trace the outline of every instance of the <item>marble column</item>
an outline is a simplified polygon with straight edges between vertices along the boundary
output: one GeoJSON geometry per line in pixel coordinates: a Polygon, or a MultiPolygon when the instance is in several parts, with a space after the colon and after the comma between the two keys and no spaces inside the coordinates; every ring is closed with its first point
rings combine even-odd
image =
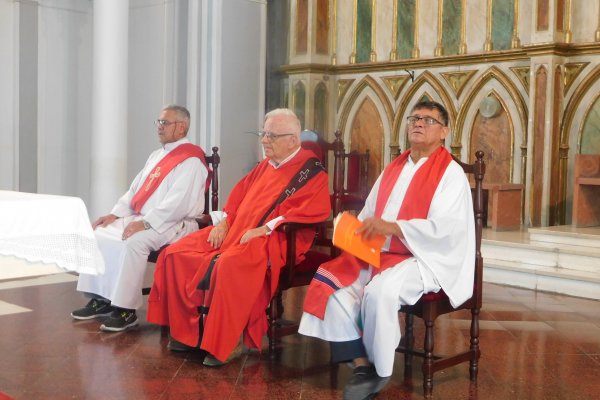
{"type": "Polygon", "coordinates": [[[127,166],[128,101],[128,32],[129,0],[94,0],[93,11],[93,73],[91,174],[90,184],[91,200],[90,215],[92,219],[108,213],[116,201],[128,187],[127,166]]]}

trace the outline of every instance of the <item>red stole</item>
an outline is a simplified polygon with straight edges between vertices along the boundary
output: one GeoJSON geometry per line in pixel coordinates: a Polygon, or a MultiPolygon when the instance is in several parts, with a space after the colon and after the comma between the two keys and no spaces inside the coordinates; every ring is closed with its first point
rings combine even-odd
{"type": "MultiPolygon", "coordinates": [[[[304,311],[323,319],[328,298],[337,290],[350,285],[358,278],[360,270],[369,267],[366,263],[345,252],[338,257],[320,266],[308,289],[304,305],[304,311]]],[[[427,217],[432,198],[447,167],[452,160],[450,153],[445,148],[439,147],[415,173],[409,185],[396,220],[426,219],[427,217]]],[[[384,169],[376,201],[376,206],[374,216],[380,218],[388,201],[392,191],[410,154],[410,149],[397,158],[384,169]]],[[[412,256],[410,252],[400,240],[394,236],[391,241],[389,251],[381,253],[381,268],[373,270],[375,275],[386,269],[391,267],[412,256]]]]}
{"type": "Polygon", "coordinates": [[[199,146],[189,143],[185,143],[176,147],[161,159],[146,178],[143,184],[132,198],[131,203],[131,207],[138,215],[146,202],[160,185],[165,177],[178,165],[182,162],[191,157],[198,157],[209,172],[206,183],[205,190],[207,190],[210,184],[211,172],[205,159],[205,153],[199,146]]]}
{"type": "MultiPolygon", "coordinates": [[[[244,244],[239,243],[241,237],[247,230],[258,226],[263,216],[309,158],[314,157],[311,151],[301,150],[298,154],[278,169],[274,169],[265,159],[233,187],[224,208],[227,213],[228,233],[225,240],[219,249],[212,248],[206,239],[213,227],[205,228],[189,235],[166,248],[162,253],[155,270],[153,287],[148,300],[147,321],[170,326],[170,334],[177,340],[191,346],[198,346],[224,361],[239,341],[243,331],[246,345],[260,348],[267,326],[265,310],[277,288],[280,272],[285,263],[286,255],[286,235],[274,229],[270,236],[258,237],[244,244]],[[210,289],[201,291],[197,289],[206,274],[211,260],[217,252],[221,254],[210,276],[210,289]],[[198,306],[206,306],[211,308],[204,322],[203,336],[200,336],[200,318],[198,306]]],[[[327,174],[318,172],[307,184],[277,206],[270,212],[267,221],[279,216],[285,216],[284,222],[312,223],[325,220],[331,212],[329,198],[327,174]]],[[[298,233],[296,245],[296,260],[301,261],[313,242],[314,230],[304,230],[298,233]]]]}

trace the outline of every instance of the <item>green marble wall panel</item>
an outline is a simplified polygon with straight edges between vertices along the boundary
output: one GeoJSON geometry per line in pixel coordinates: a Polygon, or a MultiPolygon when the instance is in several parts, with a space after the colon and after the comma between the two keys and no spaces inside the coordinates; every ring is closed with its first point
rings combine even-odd
{"type": "Polygon", "coordinates": [[[597,98],[589,112],[586,118],[583,129],[582,134],[580,148],[580,154],[600,154],[600,98],[597,98]]]}
{"type": "Polygon", "coordinates": [[[294,111],[299,119],[301,124],[303,130],[305,126],[305,113],[306,95],[306,91],[305,86],[302,82],[298,82],[294,87],[293,95],[294,97],[294,111]]]}
{"type": "Polygon", "coordinates": [[[315,91],[314,112],[313,110],[314,119],[314,123],[313,130],[314,130],[322,134],[321,137],[326,137],[326,133],[327,128],[326,124],[327,118],[328,102],[327,89],[323,83],[319,83],[315,91]]]}
{"type": "Polygon", "coordinates": [[[414,46],[415,14],[416,4],[416,0],[396,0],[397,2],[397,49],[398,57],[402,59],[411,58],[412,50],[414,46]]]}
{"type": "Polygon", "coordinates": [[[454,55],[458,54],[460,42],[461,17],[462,9],[461,0],[445,0],[443,6],[443,30],[442,37],[443,55],[454,55]]]}
{"type": "Polygon", "coordinates": [[[356,50],[356,63],[365,63],[370,61],[371,45],[372,14],[372,4],[371,0],[357,0],[357,9],[356,50]]]}
{"type": "Polygon", "coordinates": [[[511,43],[514,20],[514,0],[503,0],[499,1],[493,1],[492,10],[492,42],[494,50],[503,50],[510,49],[511,43]]]}

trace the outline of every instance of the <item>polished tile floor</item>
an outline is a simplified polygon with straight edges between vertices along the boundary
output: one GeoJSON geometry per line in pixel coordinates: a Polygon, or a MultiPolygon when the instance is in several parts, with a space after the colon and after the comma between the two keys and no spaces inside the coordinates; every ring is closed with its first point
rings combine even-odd
{"type": "MultiPolygon", "coordinates": [[[[123,333],[100,333],[97,322],[73,322],[68,313],[85,301],[75,292],[76,278],[66,273],[44,277],[0,282],[0,391],[15,399],[298,399],[340,399],[344,385],[352,373],[346,366],[333,367],[329,363],[328,346],[319,341],[295,335],[286,338],[276,360],[270,360],[267,354],[248,354],[219,369],[202,367],[202,354],[173,354],[166,349],[167,335],[161,328],[144,322],[135,330],[123,333]]],[[[481,355],[478,385],[470,384],[467,364],[434,375],[434,399],[600,399],[600,302],[487,284],[484,288],[484,306],[481,316],[481,355]]],[[[411,378],[404,379],[402,355],[396,355],[396,366],[392,380],[377,399],[422,399],[420,360],[415,360],[411,378]]],[[[468,314],[463,313],[452,318],[444,317],[439,320],[436,332],[439,351],[468,346],[468,314]]],[[[297,291],[287,295],[285,301],[289,315],[298,315],[303,292],[297,291]]],[[[144,308],[140,313],[141,320],[146,318],[144,308]]]]}

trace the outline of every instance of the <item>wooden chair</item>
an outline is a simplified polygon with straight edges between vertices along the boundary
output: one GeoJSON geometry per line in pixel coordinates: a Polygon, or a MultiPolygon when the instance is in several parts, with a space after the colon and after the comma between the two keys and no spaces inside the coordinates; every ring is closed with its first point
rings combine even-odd
{"type": "MultiPolygon", "coordinates": [[[[277,343],[282,337],[297,333],[299,324],[294,321],[288,321],[282,318],[283,311],[282,293],[286,290],[291,288],[305,286],[309,284],[316,271],[321,264],[330,260],[338,255],[338,250],[334,248],[328,235],[332,227],[332,219],[314,224],[286,223],[280,225],[277,230],[285,233],[287,242],[287,258],[285,267],[281,271],[278,288],[267,310],[269,325],[268,335],[269,339],[269,353],[274,357],[277,343]],[[316,230],[316,234],[313,247],[305,255],[305,259],[297,264],[295,259],[296,247],[296,233],[302,229],[316,230]]],[[[333,215],[345,209],[344,205],[345,159],[346,155],[340,132],[336,132],[334,141],[329,143],[320,139],[316,142],[303,142],[301,147],[314,151],[316,155],[321,157],[325,166],[329,152],[333,152],[333,192],[331,196],[333,215]]]]}
{"type": "MultiPolygon", "coordinates": [[[[204,194],[205,198],[203,215],[195,219],[196,220],[200,228],[206,227],[212,223],[209,213],[210,210],[218,210],[218,192],[219,188],[218,171],[220,160],[220,156],[218,153],[219,148],[215,146],[216,147],[212,147],[212,154],[209,156],[205,156],[205,159],[212,171],[211,187],[206,189],[204,194]]],[[[163,246],[159,249],[151,252],[148,257],[148,262],[152,263],[156,263],[161,251],[168,246],[168,244],[163,246]]],[[[143,295],[148,295],[150,291],[150,287],[145,287],[141,289],[143,295]]]]}
{"type": "Polygon", "coordinates": [[[346,166],[346,177],[345,186],[342,193],[341,204],[342,210],[354,210],[358,212],[364,207],[365,201],[370,189],[368,185],[368,163],[370,156],[369,149],[364,153],[360,153],[356,151],[352,151],[344,155],[346,166]]]}
{"type": "Polygon", "coordinates": [[[364,153],[352,151],[346,154],[340,131],[334,133],[335,138],[333,142],[329,143],[319,136],[317,142],[302,142],[302,147],[306,149],[311,150],[321,159],[325,168],[331,171],[328,167],[330,155],[332,152],[334,161],[333,170],[333,192],[331,196],[332,206],[334,216],[341,211],[353,210],[359,212],[364,206],[365,201],[370,189],[368,185],[368,163],[370,156],[369,149],[364,153]]]}
{"type": "Polygon", "coordinates": [[[478,370],[478,361],[480,356],[479,339],[479,315],[482,304],[482,287],[483,261],[481,253],[481,245],[483,221],[483,189],[482,184],[485,171],[484,155],[482,151],[476,151],[476,161],[472,164],[466,164],[455,158],[466,174],[474,174],[475,187],[472,191],[476,234],[476,253],[474,261],[474,271],[473,294],[471,298],[456,308],[452,307],[447,296],[442,292],[424,294],[413,306],[402,306],[399,312],[406,314],[405,333],[400,345],[396,351],[405,354],[405,377],[409,377],[411,372],[412,356],[415,355],[424,357],[422,368],[424,393],[426,397],[432,396],[434,372],[468,361],[470,366],[470,381],[476,381],[478,370]],[[440,356],[434,355],[434,325],[436,318],[441,315],[468,308],[471,312],[470,345],[469,349],[458,354],[447,356],[440,356]],[[425,326],[424,349],[421,353],[413,349],[414,339],[413,332],[413,315],[423,319],[425,326]]]}

